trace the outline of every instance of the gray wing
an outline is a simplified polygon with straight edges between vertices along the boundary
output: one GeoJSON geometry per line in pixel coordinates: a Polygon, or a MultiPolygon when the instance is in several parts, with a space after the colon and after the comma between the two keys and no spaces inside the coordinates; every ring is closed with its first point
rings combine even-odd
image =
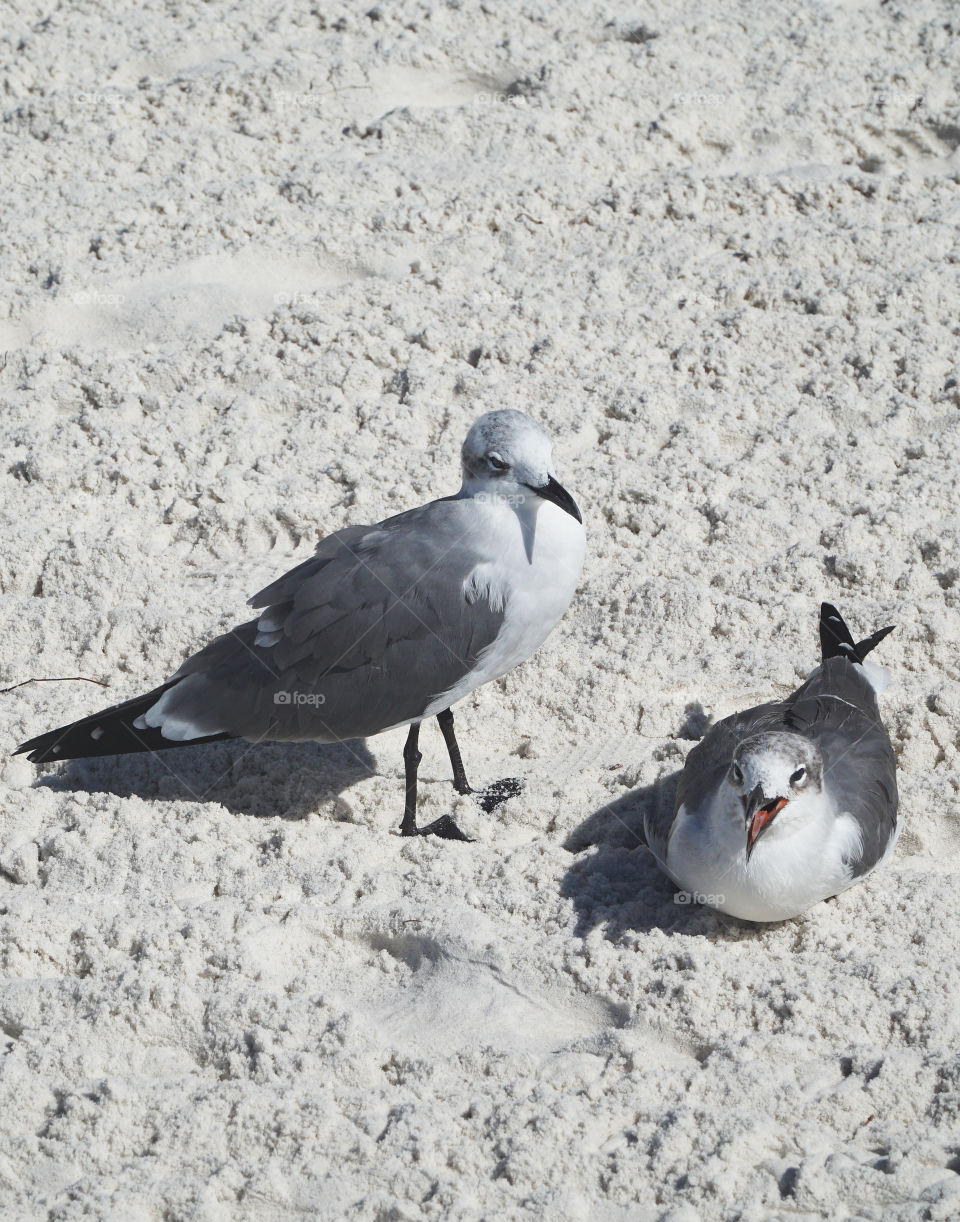
{"type": "Polygon", "coordinates": [[[667,847],[675,819],[676,803],[670,801],[669,790],[665,793],[658,785],[643,812],[643,827],[646,844],[666,871],[667,847]]]}
{"type": "Polygon", "coordinates": [[[173,677],[174,683],[144,717],[147,725],[161,725],[165,736],[186,739],[219,731],[251,739],[328,741],[365,736],[418,718],[433,699],[470,674],[484,650],[495,640],[503,623],[504,607],[464,589],[476,565],[492,559],[474,532],[466,501],[440,500],[374,525],[349,527],[322,540],[313,556],[255,595],[249,603],[264,609],[259,618],[227,632],[186,661],[173,677]]]}
{"type": "Polygon", "coordinates": [[[790,700],[787,728],[806,735],[816,743],[824,760],[823,784],[838,811],[849,813],[859,826],[861,841],[859,856],[849,862],[854,878],[870,871],[884,855],[897,829],[898,794],[894,753],[887,730],[881,720],[875,692],[859,667],[843,657],[827,659],[790,700]]]}

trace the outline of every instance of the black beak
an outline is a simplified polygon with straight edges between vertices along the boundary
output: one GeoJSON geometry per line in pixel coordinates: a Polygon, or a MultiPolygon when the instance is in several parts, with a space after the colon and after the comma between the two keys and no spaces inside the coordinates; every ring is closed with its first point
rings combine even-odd
{"type": "Polygon", "coordinates": [[[754,816],[766,802],[766,799],[761,785],[758,784],[749,795],[746,795],[744,799],[746,823],[750,824],[754,816]]]}
{"type": "Polygon", "coordinates": [[[769,800],[763,792],[762,786],[758,784],[744,799],[745,817],[747,836],[747,858],[749,859],[758,840],[773,822],[775,817],[787,803],[787,799],[778,797],[769,800]]]}
{"type": "Polygon", "coordinates": [[[553,503],[573,517],[582,525],[582,518],[576,503],[569,493],[551,476],[546,484],[540,487],[535,487],[531,485],[526,485],[540,497],[553,503]]]}

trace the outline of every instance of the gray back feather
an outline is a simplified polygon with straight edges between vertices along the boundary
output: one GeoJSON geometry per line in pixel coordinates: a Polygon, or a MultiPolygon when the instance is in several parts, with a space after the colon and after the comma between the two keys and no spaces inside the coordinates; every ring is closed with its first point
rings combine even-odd
{"type": "Polygon", "coordinates": [[[433,699],[467,676],[501,629],[505,611],[485,598],[467,599],[463,586],[476,565],[489,559],[483,538],[476,538],[468,502],[452,499],[435,501],[372,526],[352,526],[324,538],[313,556],[253,596],[249,603],[264,610],[259,619],[238,626],[184,662],[161,701],[164,716],[184,717],[202,734],[223,731],[248,739],[311,740],[327,741],[366,736],[419,717],[433,699]]]}

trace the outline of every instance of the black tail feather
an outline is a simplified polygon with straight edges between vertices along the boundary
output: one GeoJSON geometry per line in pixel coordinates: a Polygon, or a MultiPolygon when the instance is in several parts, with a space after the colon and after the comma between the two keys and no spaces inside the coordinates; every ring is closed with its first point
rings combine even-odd
{"type": "Polygon", "coordinates": [[[150,707],[171,684],[167,683],[143,695],[103,710],[88,717],[44,733],[21,744],[13,754],[29,752],[27,759],[36,763],[147,751],[156,751],[194,744],[224,740],[234,736],[224,733],[210,735],[187,741],[176,741],[164,738],[158,728],[135,729],[132,722],[150,707]]]}
{"type": "Polygon", "coordinates": [[[862,663],[868,653],[878,645],[882,639],[895,629],[893,625],[880,629],[859,642],[854,642],[851,633],[839,612],[831,603],[823,602],[821,606],[819,624],[822,660],[839,656],[847,657],[858,663],[862,663]]]}

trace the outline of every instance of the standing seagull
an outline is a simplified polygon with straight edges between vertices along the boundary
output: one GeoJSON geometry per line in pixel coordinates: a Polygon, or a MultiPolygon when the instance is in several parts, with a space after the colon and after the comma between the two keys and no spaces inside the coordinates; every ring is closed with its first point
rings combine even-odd
{"type": "Polygon", "coordinates": [[[573,499],[554,477],[551,440],[535,422],[519,410],[499,410],[480,416],[469,431],[462,447],[461,491],[369,526],[347,526],[319,542],[315,554],[248,600],[261,614],[218,638],[187,659],[169,680],[146,694],[30,740],[16,750],[35,762],[156,750],[226,739],[334,742],[410,725],[404,752],[406,789],[401,834],[467,839],[448,815],[421,829],[416,820],[419,727],[423,720],[436,715],[448,751],[457,793],[471,793],[455,735],[451,705],[481,685],[508,672],[534,653],[567,610],[582,570],[585,543],[581,515],[573,499]]]}
{"type": "Polygon", "coordinates": [[[665,821],[653,815],[646,821],[646,841],[663,869],[680,887],[722,911],[750,921],[778,921],[793,917],[818,901],[837,894],[869,873],[891,853],[900,830],[894,753],[875,698],[889,680],[888,672],[864,658],[893,628],[883,628],[856,644],[837,609],[824,602],[820,614],[821,665],[785,700],[761,705],[721,720],[689,753],[679,782],[673,816],[665,821]]]}

